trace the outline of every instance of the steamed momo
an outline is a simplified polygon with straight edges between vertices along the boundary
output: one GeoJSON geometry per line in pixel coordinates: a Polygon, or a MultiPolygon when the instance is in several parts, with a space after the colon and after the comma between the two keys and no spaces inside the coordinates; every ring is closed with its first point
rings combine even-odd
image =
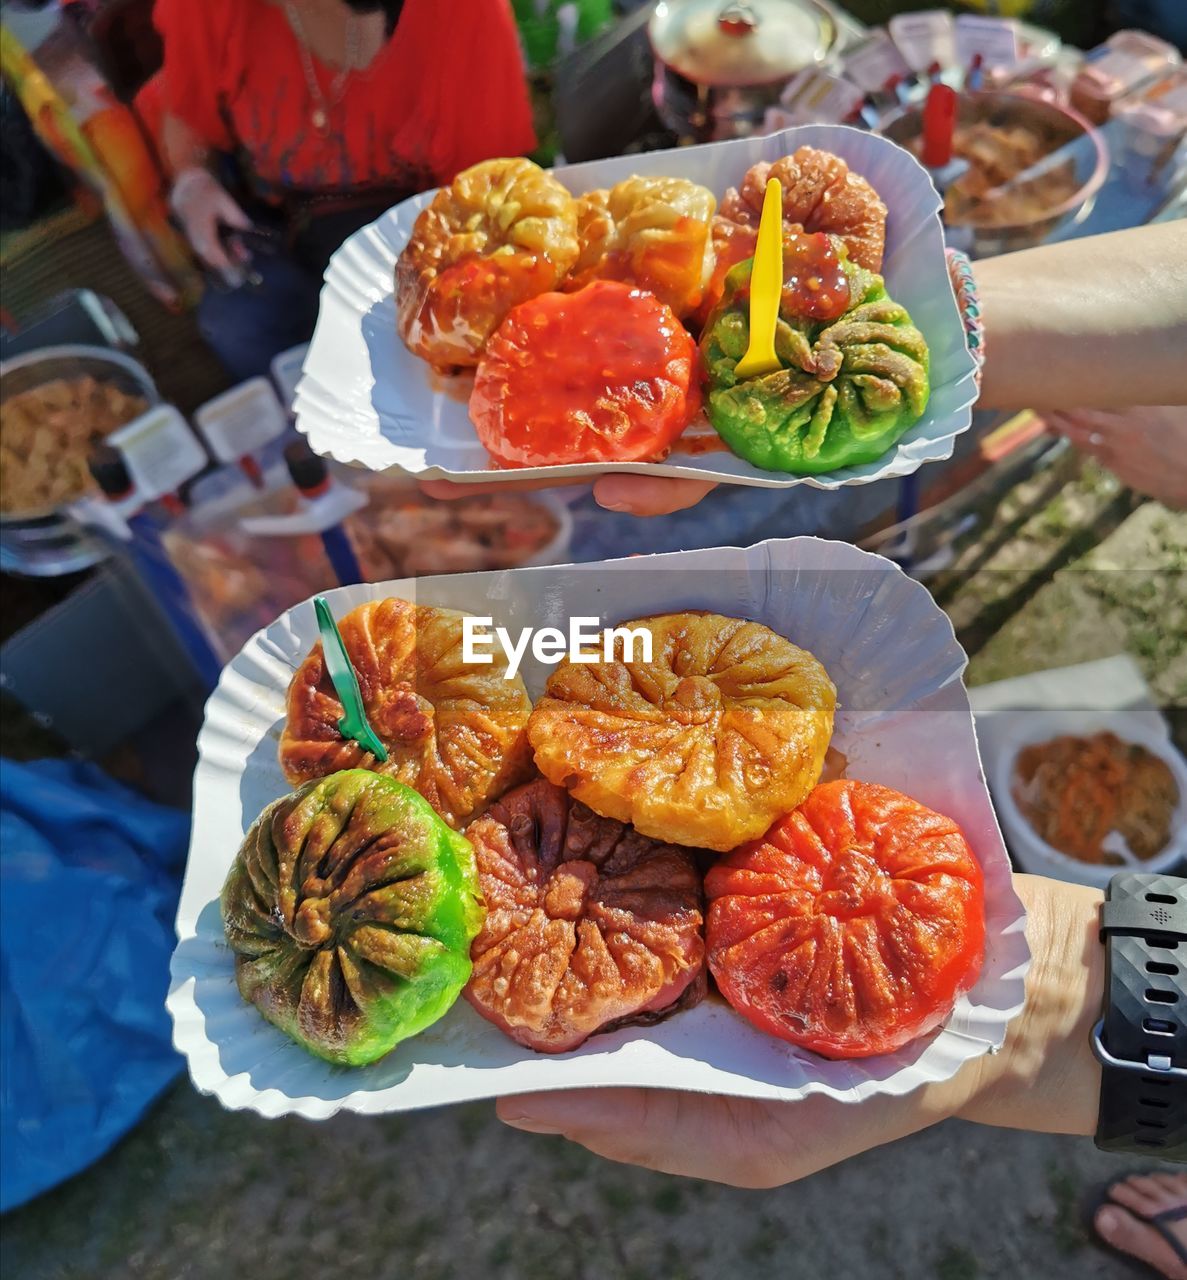
{"type": "Polygon", "coordinates": [[[852,261],[874,273],[881,269],[885,246],[887,207],[867,180],[850,170],[842,158],[805,145],[773,163],[760,162],[750,167],[738,187],[727,190],[712,226],[715,266],[706,297],[705,314],[720,299],[729,270],[754,254],[767,180],[779,179],[783,191],[783,234],[824,232],[839,237],[852,261]]]}
{"type": "Polygon", "coordinates": [[[543,1053],[572,1050],[594,1033],[636,1023],[651,1023],[698,1002],[706,991],[701,883],[694,852],[644,837],[623,823],[600,817],[543,778],[508,793],[468,828],[487,910],[484,927],[472,946],[473,974],[464,994],[477,1011],[517,1042],[543,1053]]]}
{"type": "Polygon", "coordinates": [[[577,199],[580,256],[564,286],[567,291],[578,289],[598,278],[631,283],[654,294],[680,318],[688,315],[698,307],[714,263],[709,224],[717,202],[709,189],[681,178],[632,176],[608,190],[597,190],[577,199]]]}
{"type": "Polygon", "coordinates": [[[472,851],[467,841],[444,824],[421,797],[397,781],[363,770],[349,770],[312,782],[270,804],[250,828],[222,889],[220,905],[227,940],[234,953],[239,992],[266,1018],[315,1055],[340,1064],[359,1065],[374,1061],[445,1014],[470,974],[469,946],[481,925],[483,912],[472,851]]]}
{"type": "Polygon", "coordinates": [[[440,369],[475,366],[488,339],[512,307],[543,292],[554,289],[576,261],[578,252],[576,205],[570,194],[553,176],[525,158],[487,160],[461,172],[448,187],[441,188],[419,216],[394,269],[398,332],[409,350],[440,369]]]}
{"type": "Polygon", "coordinates": [[[496,648],[488,665],[468,665],[462,661],[462,613],[390,599],[362,604],[339,620],[339,629],[358,680],[368,720],[389,753],[384,764],[337,729],[343,711],[317,643],[293,676],[287,696],[287,718],[279,749],[281,768],[292,785],[344,769],[362,767],[396,778],[422,794],[447,823],[456,828],[525,775],[529,759],[525,730],[531,706],[522,678],[508,679],[506,654],[496,648]]]}
{"type": "Polygon", "coordinates": [[[550,677],[529,721],[529,736],[540,772],[598,813],[633,825],[642,835],[722,852],[763,834],[773,821],[802,801],[820,777],[831,734],[836,693],[826,671],[814,656],[761,624],[714,614],[683,612],[621,623],[621,627],[652,633],[652,661],[624,660],[622,637],[616,637],[613,659],[584,663],[562,662],[550,677]]]}

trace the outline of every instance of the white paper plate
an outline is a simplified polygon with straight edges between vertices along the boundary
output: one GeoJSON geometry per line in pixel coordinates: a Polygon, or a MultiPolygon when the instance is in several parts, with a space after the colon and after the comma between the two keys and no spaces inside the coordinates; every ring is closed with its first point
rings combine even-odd
{"type": "Polygon", "coordinates": [[[634,174],[680,175],[708,186],[720,198],[758,160],[775,160],[805,144],[832,151],[873,184],[890,210],[883,272],[889,293],[907,308],[930,347],[932,392],[925,416],[881,460],[820,476],[798,477],[763,470],[726,451],[691,454],[676,448],[664,463],[591,464],[494,470],[470,423],[466,402],[436,388],[427,365],[407,351],[397,334],[392,284],[395,263],[432,191],[407,200],[349,238],[331,259],[321,297],[319,316],[294,403],[297,425],[318,453],[377,471],[397,469],[422,477],[471,482],[590,477],[610,470],[681,476],[772,488],[803,484],[825,489],[911,474],[923,464],[952,456],[954,437],[969,427],[976,394],[972,361],[946,267],[939,198],[926,172],[910,154],[885,138],[842,126],[820,125],[789,129],[777,134],[561,167],[554,172],[575,194],[610,185],[634,174]]]}
{"type": "MultiPolygon", "coordinates": [[[[840,704],[833,745],[848,755],[848,776],[893,786],[957,820],[964,830],[985,872],[988,946],[983,973],[943,1029],[888,1056],[832,1063],[761,1033],[715,997],[654,1027],[632,1028],[593,1038],[572,1053],[541,1056],[512,1042],[460,1000],[442,1020],[374,1065],[352,1069],[329,1066],[305,1052],[262,1019],[238,994],[219,916],[218,893],[245,832],[264,806],[287,789],[276,759],[287,684],[317,636],[312,604],[299,605],[251,640],[225,671],[207,707],[195,780],[192,840],[179,910],[169,998],[176,1047],[186,1056],[194,1084],[229,1107],[323,1119],[341,1109],[376,1114],[528,1091],[586,1086],[656,1086],[776,1100],[822,1093],[847,1101],[907,1092],[925,1082],[949,1078],[967,1061],[1001,1046],[1009,1019],[1022,1008],[1029,956],[1024,916],[982,774],[970,706],[961,678],[966,661],[948,620],[924,589],[890,562],[845,544],[800,537],[741,549],[714,549],[587,564],[441,577],[345,588],[327,593],[338,616],[359,603],[388,595],[491,614],[515,636],[521,626],[565,625],[570,615],[599,615],[605,624],[661,611],[700,607],[763,622],[818,655],[837,684],[840,704]]],[[[549,669],[527,658],[523,673],[530,693],[539,696],[549,669]]]]}

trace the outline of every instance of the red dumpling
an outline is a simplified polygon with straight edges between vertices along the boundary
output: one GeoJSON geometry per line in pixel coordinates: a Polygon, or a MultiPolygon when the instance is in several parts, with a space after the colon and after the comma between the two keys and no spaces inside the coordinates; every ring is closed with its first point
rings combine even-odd
{"type": "Polygon", "coordinates": [[[889,787],[842,779],[817,786],[800,807],[777,822],[763,838],[743,846],[711,868],[704,883],[709,906],[707,937],[710,969],[723,995],[738,1012],[764,1031],[830,1058],[855,1058],[890,1052],[937,1027],[949,1014],[958,996],[973,987],[982,965],[985,937],[982,871],[957,824],[889,787]]]}
{"type": "Polygon", "coordinates": [[[477,372],[469,409],[479,439],[499,466],[513,467],[658,460],[665,456],[700,406],[699,370],[696,344],[668,306],[646,290],[613,280],[596,280],[574,293],[545,293],[512,309],[489,342],[477,372]]]}
{"type": "Polygon", "coordinates": [[[633,1023],[654,1022],[700,1001],[706,990],[701,883],[693,851],[642,836],[627,824],[598,816],[563,789],[540,778],[510,792],[470,825],[466,833],[474,850],[487,911],[484,927],[471,947],[473,974],[464,994],[477,1011],[518,1042],[543,1053],[574,1049],[591,1035],[633,1023]]]}

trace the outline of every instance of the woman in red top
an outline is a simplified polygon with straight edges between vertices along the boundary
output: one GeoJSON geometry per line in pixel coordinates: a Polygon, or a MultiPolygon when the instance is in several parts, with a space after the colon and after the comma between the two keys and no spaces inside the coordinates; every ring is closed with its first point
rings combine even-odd
{"type": "Polygon", "coordinates": [[[158,0],[153,17],[164,41],[164,64],[158,80],[161,144],[173,181],[172,206],[197,255],[228,284],[208,289],[198,314],[203,333],[235,377],[263,372],[274,354],[310,337],[325,263],[344,238],[406,196],[450,180],[458,171],[484,158],[525,153],[535,143],[515,24],[505,0],[272,0],[158,0]],[[215,174],[235,173],[235,196],[215,174]],[[241,268],[250,255],[252,284],[242,283],[241,268]]]}

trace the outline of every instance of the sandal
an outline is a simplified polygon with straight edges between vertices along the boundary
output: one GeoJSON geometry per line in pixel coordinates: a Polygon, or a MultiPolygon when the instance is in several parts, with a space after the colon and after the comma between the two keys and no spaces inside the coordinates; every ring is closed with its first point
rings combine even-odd
{"type": "Polygon", "coordinates": [[[1170,1228],[1174,1224],[1187,1219],[1187,1203],[1151,1215],[1147,1215],[1113,1200],[1111,1195],[1113,1188],[1152,1171],[1148,1170],[1134,1170],[1105,1184],[1087,1204],[1084,1216],[1084,1227],[1089,1237],[1097,1247],[1117,1257],[1126,1264],[1134,1274],[1146,1277],[1162,1275],[1150,1265],[1104,1240],[1094,1226],[1096,1214],[1103,1207],[1110,1205],[1130,1214],[1139,1221],[1153,1228],[1168,1245],[1176,1256],[1187,1266],[1187,1247],[1170,1228]]]}

